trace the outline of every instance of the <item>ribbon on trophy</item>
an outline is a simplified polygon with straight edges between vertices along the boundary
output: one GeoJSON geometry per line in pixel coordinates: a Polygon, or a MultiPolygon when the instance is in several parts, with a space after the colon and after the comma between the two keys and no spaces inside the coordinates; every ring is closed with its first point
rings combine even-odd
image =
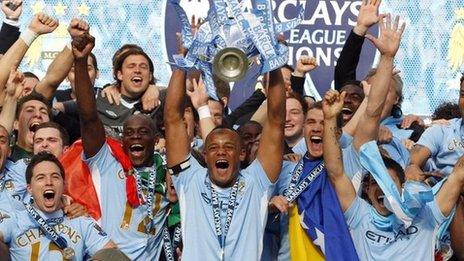
{"type": "Polygon", "coordinates": [[[182,25],[182,33],[183,45],[188,51],[185,57],[179,54],[173,55],[174,66],[186,70],[201,70],[202,75],[208,95],[212,98],[218,100],[213,79],[213,74],[223,80],[229,82],[236,81],[244,77],[250,64],[250,59],[256,57],[259,61],[261,75],[281,67],[288,62],[288,47],[277,40],[277,35],[289,30],[299,25],[303,18],[304,9],[300,4],[298,17],[282,23],[276,23],[273,14],[270,0],[255,0],[255,6],[248,12],[244,12],[241,3],[237,0],[213,0],[206,19],[200,26],[196,34],[192,33],[189,20],[184,10],[179,4],[180,0],[170,0],[177,14],[182,25]]]}

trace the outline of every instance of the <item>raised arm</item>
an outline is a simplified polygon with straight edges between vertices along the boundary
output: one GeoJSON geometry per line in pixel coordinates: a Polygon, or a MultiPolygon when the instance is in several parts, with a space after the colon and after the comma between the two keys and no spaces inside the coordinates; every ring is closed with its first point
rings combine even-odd
{"type": "Polygon", "coordinates": [[[452,172],[439,191],[436,196],[436,201],[441,211],[444,216],[448,216],[458,200],[463,188],[464,182],[464,157],[462,155],[456,163],[454,167],[452,172]]]}
{"type": "Polygon", "coordinates": [[[74,57],[72,51],[66,45],[62,51],[58,54],[48,68],[45,77],[35,86],[34,90],[42,95],[49,100],[53,98],[58,87],[66,77],[72,67],[74,61],[74,57]]]}
{"type": "Polygon", "coordinates": [[[283,77],[280,68],[271,72],[270,73],[269,86],[267,92],[267,108],[268,114],[263,130],[257,154],[258,159],[262,165],[270,181],[274,182],[277,181],[281,168],[283,158],[284,140],[285,108],[286,97],[283,77]]]}
{"type": "Polygon", "coordinates": [[[17,70],[17,65],[15,65],[11,68],[9,78],[6,85],[6,94],[4,102],[2,109],[0,113],[0,123],[10,134],[13,129],[13,124],[15,119],[15,115],[16,111],[17,101],[21,94],[23,90],[24,86],[24,75],[17,70]]]}
{"type": "Polygon", "coordinates": [[[364,41],[364,37],[368,29],[379,21],[378,11],[381,1],[382,0],[364,0],[360,8],[357,23],[348,37],[338,59],[334,72],[335,89],[340,90],[347,81],[352,80],[356,80],[356,68],[359,62],[361,52],[364,41]]]}
{"type": "Polygon", "coordinates": [[[389,88],[392,75],[393,65],[393,60],[399,47],[401,38],[405,25],[399,26],[399,17],[397,16],[393,24],[392,23],[390,13],[384,19],[382,18],[379,22],[379,28],[380,34],[379,38],[376,38],[371,35],[366,35],[366,37],[373,42],[381,54],[379,65],[378,65],[376,74],[372,77],[371,88],[365,114],[364,113],[361,117],[356,130],[353,142],[355,149],[359,150],[362,144],[377,138],[380,120],[381,115],[389,88]]]}
{"type": "MultiPolygon", "coordinates": [[[[75,61],[75,89],[80,118],[80,123],[83,146],[86,157],[92,157],[98,152],[105,142],[105,132],[103,124],[98,116],[95,97],[93,90],[93,86],[89,77],[87,63],[89,54],[90,54],[94,46],[94,38],[86,32],[85,35],[75,37],[72,43],[73,53],[75,61]]],[[[85,30],[85,26],[80,29],[85,30]]]]}
{"type": "Polygon", "coordinates": [[[206,90],[204,83],[200,80],[198,81],[194,78],[187,80],[187,88],[186,92],[188,96],[189,96],[194,107],[197,111],[199,115],[199,120],[201,136],[204,142],[207,136],[215,127],[208,104],[209,97],[206,90]]]}
{"type": "Polygon", "coordinates": [[[316,68],[318,64],[316,58],[309,56],[305,55],[301,55],[303,56],[300,56],[297,62],[294,72],[293,72],[290,80],[291,82],[291,89],[302,96],[304,96],[304,85],[307,72],[308,73],[316,68]]]}
{"type": "Polygon", "coordinates": [[[345,93],[339,94],[338,91],[333,90],[329,90],[326,94],[323,100],[324,125],[323,132],[323,156],[327,172],[331,181],[335,188],[336,193],[343,211],[345,212],[350,206],[356,196],[356,193],[351,181],[344,172],[342,157],[339,141],[340,129],[337,125],[337,118],[343,107],[343,102],[345,97],[345,93]]]}
{"type": "MultiPolygon", "coordinates": [[[[74,61],[74,57],[72,51],[66,45],[62,51],[58,54],[48,68],[47,72],[45,76],[38,84],[35,88],[35,91],[42,94],[45,97],[50,100],[54,97],[57,88],[67,76],[72,67],[74,61]]],[[[69,34],[73,38],[83,35],[89,28],[87,23],[81,19],[73,18],[70,23],[68,29],[69,34]]]]}
{"type": "Polygon", "coordinates": [[[13,1],[5,1],[1,2],[1,8],[5,16],[0,32],[0,60],[3,55],[14,43],[18,39],[20,34],[19,29],[20,26],[19,19],[21,15],[23,6],[22,5],[22,0],[17,0],[13,1]],[[12,3],[16,5],[16,9],[14,10],[8,6],[12,3]]]}
{"type": "Polygon", "coordinates": [[[186,73],[182,70],[176,69],[172,75],[168,86],[164,109],[164,117],[165,131],[166,147],[167,163],[168,167],[172,167],[186,160],[186,158],[190,151],[190,145],[187,136],[187,132],[183,117],[184,112],[183,103],[184,97],[186,94],[186,73]]]}
{"type": "Polygon", "coordinates": [[[22,33],[19,38],[10,48],[4,55],[0,61],[0,101],[3,101],[5,94],[4,89],[10,73],[10,69],[17,61],[21,61],[29,47],[36,38],[40,35],[52,32],[58,27],[58,22],[44,13],[39,13],[33,17],[31,22],[25,32],[22,33]]]}

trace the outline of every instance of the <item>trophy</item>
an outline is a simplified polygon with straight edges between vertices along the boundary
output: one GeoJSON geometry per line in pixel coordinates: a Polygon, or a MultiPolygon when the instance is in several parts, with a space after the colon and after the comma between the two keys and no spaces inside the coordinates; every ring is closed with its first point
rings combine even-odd
{"type": "Polygon", "coordinates": [[[213,81],[213,74],[225,82],[234,82],[244,77],[253,60],[257,61],[260,66],[260,73],[263,74],[281,67],[288,62],[288,47],[276,39],[278,35],[299,25],[303,18],[303,7],[299,6],[299,14],[297,18],[281,23],[274,23],[270,0],[256,0],[253,9],[248,12],[244,12],[238,0],[212,0],[206,20],[201,25],[195,35],[191,32],[189,20],[185,12],[179,4],[179,0],[169,0],[174,7],[182,25],[182,33],[183,45],[188,51],[185,57],[177,54],[173,55],[174,65],[185,70],[195,69],[200,70],[209,96],[214,99],[218,100],[213,81]]]}

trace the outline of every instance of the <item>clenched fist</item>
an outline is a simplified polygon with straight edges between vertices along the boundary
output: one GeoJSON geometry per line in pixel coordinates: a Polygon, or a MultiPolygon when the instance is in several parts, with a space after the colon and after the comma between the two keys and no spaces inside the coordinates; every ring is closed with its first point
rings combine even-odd
{"type": "Polygon", "coordinates": [[[89,32],[89,26],[87,22],[81,19],[77,18],[73,18],[70,23],[68,29],[68,31],[70,35],[73,39],[84,34],[89,32]]]}
{"type": "Polygon", "coordinates": [[[37,13],[33,18],[30,24],[29,25],[29,29],[35,33],[39,35],[50,33],[54,31],[58,26],[59,22],[51,17],[43,13],[37,13]]]}

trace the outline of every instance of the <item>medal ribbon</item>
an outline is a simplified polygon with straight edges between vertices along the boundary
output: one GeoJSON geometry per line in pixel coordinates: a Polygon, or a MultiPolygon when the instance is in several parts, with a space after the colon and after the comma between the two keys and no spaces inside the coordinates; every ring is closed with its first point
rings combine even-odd
{"type": "Polygon", "coordinates": [[[172,242],[171,240],[169,232],[167,225],[163,228],[163,243],[166,259],[169,261],[174,261],[174,252],[181,240],[181,229],[180,224],[175,227],[173,238],[172,242]]]}
{"type": "Polygon", "coordinates": [[[307,177],[300,182],[299,180],[304,168],[304,162],[303,157],[294,169],[292,173],[292,177],[289,185],[287,189],[284,194],[285,197],[289,203],[294,201],[302,192],[306,190],[309,185],[321,174],[325,167],[323,160],[315,167],[311,171],[307,177]]]}
{"type": "Polygon", "coordinates": [[[226,239],[228,232],[234,213],[237,196],[239,181],[238,177],[237,180],[233,186],[230,193],[227,211],[226,221],[224,225],[224,232],[222,229],[221,223],[220,206],[217,192],[209,182],[209,187],[211,191],[211,203],[213,210],[213,215],[215,230],[219,244],[221,248],[221,255],[222,253],[221,261],[224,257],[224,251],[226,239]]]}
{"type": "MultiPolygon", "coordinates": [[[[147,197],[145,197],[142,190],[143,190],[142,179],[141,172],[136,170],[135,169],[136,178],[136,182],[137,192],[139,199],[147,204],[147,214],[150,220],[153,220],[153,215],[152,210],[154,202],[155,191],[156,181],[157,172],[156,171],[156,166],[154,166],[148,171],[149,175],[149,179],[147,189],[148,193],[147,197]]],[[[156,165],[156,161],[154,164],[156,165]]]]}
{"type": "MultiPolygon", "coordinates": [[[[25,207],[30,217],[32,217],[37,223],[39,225],[41,230],[61,249],[64,250],[68,245],[66,240],[56,232],[54,228],[46,222],[44,218],[40,216],[40,214],[33,208],[31,204],[24,203],[25,207]]],[[[54,218],[56,219],[52,219],[54,223],[55,222],[59,221],[60,224],[63,220],[63,218],[54,218]]]]}

